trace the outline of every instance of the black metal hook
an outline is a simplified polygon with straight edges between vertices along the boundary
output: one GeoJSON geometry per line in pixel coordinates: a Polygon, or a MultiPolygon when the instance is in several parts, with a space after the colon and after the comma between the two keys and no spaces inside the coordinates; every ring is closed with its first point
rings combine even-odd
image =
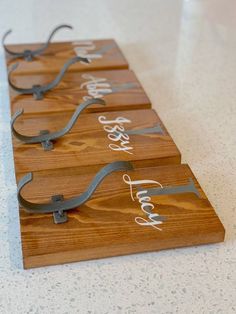
{"type": "Polygon", "coordinates": [[[61,130],[60,131],[52,132],[51,133],[47,130],[40,131],[40,135],[34,136],[28,136],[20,134],[15,128],[14,125],[15,121],[24,113],[23,109],[20,110],[16,112],[13,116],[11,120],[11,128],[12,132],[16,138],[17,138],[21,141],[26,143],[27,144],[37,143],[41,143],[45,151],[46,150],[51,150],[53,149],[53,145],[52,141],[63,136],[67,133],[69,132],[76,122],[82,111],[87,107],[94,104],[105,105],[106,105],[105,101],[101,99],[97,99],[95,98],[86,101],[78,106],[67,125],[61,130]]]}
{"type": "Polygon", "coordinates": [[[14,52],[8,49],[5,44],[5,40],[8,35],[13,31],[11,30],[9,30],[3,35],[2,40],[2,44],[4,48],[4,49],[8,54],[18,58],[23,58],[27,61],[32,61],[34,57],[43,53],[48,47],[51,41],[51,40],[57,31],[63,28],[72,29],[73,29],[73,27],[69,25],[65,24],[61,25],[60,25],[53,30],[50,35],[48,39],[40,48],[33,50],[28,50],[30,49],[25,50],[22,52],[14,52]]]}
{"type": "Polygon", "coordinates": [[[32,203],[24,199],[20,192],[24,186],[33,180],[33,174],[29,173],[25,176],[19,181],[17,194],[18,200],[20,204],[24,209],[30,213],[36,214],[43,213],[53,213],[54,223],[63,223],[67,221],[67,215],[66,211],[77,208],[89,200],[94,192],[105,177],[115,171],[133,170],[133,166],[130,162],[122,161],[117,161],[107,165],[100,170],[95,176],[88,187],[86,191],[79,196],[66,200],[65,201],[62,195],[57,195],[52,197],[52,202],[50,203],[42,204],[32,203]]]}
{"type": "Polygon", "coordinates": [[[32,88],[21,88],[14,85],[11,80],[11,73],[18,67],[18,63],[15,63],[11,68],[8,73],[8,81],[10,86],[16,91],[21,94],[27,95],[32,94],[33,94],[36,100],[40,100],[43,99],[44,93],[45,93],[50,90],[57,86],[60,82],[65,73],[70,66],[79,61],[82,61],[89,64],[89,60],[87,58],[79,57],[73,57],[66,62],[59,73],[53,81],[47,84],[43,85],[33,85],[32,88]]]}

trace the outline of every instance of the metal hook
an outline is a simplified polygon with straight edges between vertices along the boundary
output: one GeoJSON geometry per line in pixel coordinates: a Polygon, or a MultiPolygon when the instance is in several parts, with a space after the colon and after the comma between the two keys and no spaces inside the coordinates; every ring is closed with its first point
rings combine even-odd
{"type": "Polygon", "coordinates": [[[16,138],[17,138],[21,141],[26,143],[27,144],[37,143],[41,143],[45,151],[51,150],[53,149],[53,145],[52,140],[54,140],[63,136],[70,131],[76,122],[82,111],[87,107],[93,104],[106,105],[105,101],[101,99],[97,99],[95,98],[86,101],[78,106],[67,125],[66,125],[62,130],[50,133],[49,132],[48,130],[41,130],[40,135],[34,136],[29,136],[23,135],[16,131],[15,127],[14,126],[15,121],[23,114],[24,110],[22,109],[21,109],[14,114],[11,120],[11,128],[12,132],[16,138]]]}
{"type": "Polygon", "coordinates": [[[52,197],[52,202],[50,203],[42,204],[32,203],[24,199],[20,192],[24,186],[33,180],[33,174],[29,173],[25,176],[19,181],[17,194],[18,200],[20,204],[24,209],[30,213],[36,214],[43,213],[53,213],[54,223],[58,224],[63,223],[67,221],[67,215],[66,211],[77,208],[89,200],[94,192],[105,177],[115,171],[133,170],[133,166],[130,162],[122,161],[117,161],[107,165],[100,170],[95,176],[88,187],[86,191],[79,196],[66,200],[65,201],[62,195],[57,195],[52,197]]]}
{"type": "Polygon", "coordinates": [[[63,28],[73,29],[73,27],[69,25],[65,24],[61,25],[60,25],[53,30],[50,35],[48,39],[40,48],[33,50],[29,50],[27,49],[22,52],[14,52],[8,49],[5,44],[5,40],[8,35],[13,31],[11,30],[9,30],[3,35],[2,40],[2,44],[6,52],[11,55],[18,58],[23,58],[27,61],[32,61],[34,57],[41,54],[47,49],[49,45],[51,40],[57,31],[63,28]]]}
{"type": "Polygon", "coordinates": [[[11,68],[8,73],[8,80],[9,84],[13,89],[21,94],[27,95],[32,94],[33,94],[36,100],[40,100],[43,99],[44,93],[45,93],[50,90],[57,86],[60,82],[65,73],[70,66],[79,61],[82,61],[89,64],[89,60],[87,58],[79,57],[75,57],[70,59],[64,64],[64,65],[59,73],[53,81],[47,84],[43,85],[33,85],[32,88],[21,88],[14,85],[11,80],[11,73],[18,67],[18,63],[15,63],[11,68]]]}

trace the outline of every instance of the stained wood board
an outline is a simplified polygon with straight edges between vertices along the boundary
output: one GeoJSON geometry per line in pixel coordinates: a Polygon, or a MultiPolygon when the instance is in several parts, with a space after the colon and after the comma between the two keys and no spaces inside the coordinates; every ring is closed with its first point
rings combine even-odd
{"type": "MultiPolygon", "coordinates": [[[[151,109],[145,110],[112,112],[88,114],[80,116],[71,131],[54,142],[54,149],[50,151],[45,151],[40,143],[32,144],[26,144],[13,137],[13,145],[15,165],[15,170],[17,174],[31,172],[74,167],[83,167],[88,171],[92,169],[99,169],[101,166],[117,160],[131,161],[138,167],[142,167],[175,163],[180,163],[181,157],[180,152],[155,111],[151,109]],[[156,133],[152,131],[142,134],[131,134],[124,139],[118,131],[118,127],[123,127],[127,131],[138,131],[156,127],[158,124],[161,128],[163,133],[156,133]],[[112,132],[107,131],[107,127],[111,131],[116,127],[112,132]]],[[[49,115],[27,115],[19,118],[15,124],[15,129],[21,134],[31,136],[38,135],[41,130],[57,131],[65,127],[72,115],[68,113],[52,113],[49,115]]]]}
{"type": "MultiPolygon", "coordinates": [[[[6,53],[7,65],[10,66],[16,62],[20,62],[20,65],[14,75],[37,73],[55,73],[59,72],[64,63],[69,59],[77,56],[88,57],[90,61],[88,65],[84,63],[80,62],[69,68],[69,71],[76,72],[80,71],[120,69],[128,68],[128,64],[123,54],[114,39],[102,39],[100,40],[82,40],[70,42],[58,42],[50,43],[49,47],[42,55],[38,56],[32,61],[25,61],[23,58],[13,59],[12,56],[6,53]]],[[[5,45],[12,51],[17,52],[21,52],[27,49],[32,50],[39,48],[43,43],[38,44],[15,44],[5,45]]]]}
{"type": "MultiPolygon", "coordinates": [[[[129,70],[113,70],[111,71],[98,71],[71,73],[66,73],[59,85],[50,91],[47,92],[42,100],[35,100],[33,95],[21,95],[12,89],[10,89],[11,103],[11,110],[14,112],[22,108],[25,114],[32,113],[43,113],[47,114],[53,112],[70,112],[74,111],[77,105],[87,99],[95,97],[106,100],[106,107],[94,105],[86,110],[86,113],[106,111],[129,110],[142,109],[151,108],[151,104],[149,99],[133,71],[129,70]]],[[[45,84],[51,81],[55,78],[55,74],[50,74],[44,75],[37,74],[35,75],[26,75],[16,76],[12,78],[15,85],[21,87],[30,88],[34,85],[40,85],[45,84]]]]}
{"type": "MultiPolygon", "coordinates": [[[[210,203],[190,169],[188,165],[173,165],[135,169],[131,171],[123,171],[115,172],[106,177],[87,203],[68,212],[68,222],[61,224],[54,224],[51,214],[31,214],[20,208],[20,220],[24,267],[29,268],[86,260],[136,253],[203,244],[220,242],[224,240],[224,228],[210,203]],[[142,203],[137,197],[138,188],[146,189],[160,186],[156,183],[140,183],[140,180],[154,180],[162,184],[163,188],[187,185],[191,178],[200,196],[190,192],[177,194],[151,195],[152,215],[160,215],[166,218],[161,224],[155,225],[150,224],[152,216],[145,213],[146,207],[141,208],[142,203]],[[127,174],[131,181],[138,181],[130,191],[130,185],[124,181],[124,177],[128,181],[127,174]]],[[[50,201],[52,195],[63,194],[65,199],[77,196],[86,190],[95,173],[83,173],[78,167],[73,169],[51,170],[45,173],[41,172],[36,173],[33,181],[26,186],[23,191],[23,196],[31,202],[44,203],[50,201]]]]}

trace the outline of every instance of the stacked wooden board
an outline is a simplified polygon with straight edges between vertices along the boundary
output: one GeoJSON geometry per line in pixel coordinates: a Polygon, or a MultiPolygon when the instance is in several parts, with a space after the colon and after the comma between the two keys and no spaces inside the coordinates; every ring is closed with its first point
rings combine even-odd
{"type": "MultiPolygon", "coordinates": [[[[188,165],[181,163],[181,154],[157,113],[151,107],[150,100],[114,40],[87,40],[85,41],[51,43],[45,52],[29,61],[18,58],[19,65],[9,76],[12,119],[13,145],[16,179],[19,185],[18,196],[20,207],[20,222],[24,267],[28,268],[98,258],[223,241],[225,232],[223,226],[188,165]],[[89,63],[80,60],[69,67],[57,86],[45,92],[39,100],[35,99],[34,94],[28,92],[33,86],[44,85],[54,80],[57,74],[68,60],[77,56],[89,59],[89,63]],[[74,208],[63,207],[65,202],[84,194],[99,171],[107,171],[109,165],[124,165],[119,169],[115,168],[104,176],[86,201],[74,208]],[[43,134],[55,133],[65,128],[73,119],[73,126],[61,136],[54,137],[49,141],[35,142],[31,139],[43,134]],[[41,210],[44,204],[55,207],[55,201],[58,207],[58,212],[41,210]],[[92,102],[79,113],[79,109],[86,102],[92,102]],[[61,220],[54,219],[58,214],[65,218],[61,220]]],[[[39,48],[40,44],[6,45],[7,50],[18,52],[28,49],[33,50],[39,48]]],[[[17,59],[6,53],[6,60],[9,70],[17,59]]]]}

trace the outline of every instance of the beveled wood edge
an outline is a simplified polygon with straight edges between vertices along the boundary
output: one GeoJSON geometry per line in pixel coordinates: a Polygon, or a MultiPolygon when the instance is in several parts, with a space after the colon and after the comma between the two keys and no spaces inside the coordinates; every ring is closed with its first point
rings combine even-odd
{"type": "Polygon", "coordinates": [[[161,242],[158,248],[156,244],[158,240],[154,239],[149,241],[149,245],[148,249],[143,243],[142,251],[140,251],[140,243],[133,243],[132,246],[133,252],[130,252],[130,244],[119,245],[119,248],[109,246],[109,255],[106,257],[104,257],[104,247],[99,248],[97,249],[93,248],[92,254],[89,249],[81,251],[82,250],[67,251],[65,252],[67,261],[63,258],[63,252],[42,255],[36,256],[31,256],[23,257],[23,265],[24,269],[26,269],[65,264],[77,262],[88,261],[114,257],[121,256],[137,254],[142,254],[150,252],[154,253],[163,250],[191,247],[197,245],[197,246],[204,245],[214,244],[224,242],[225,236],[225,230],[221,222],[221,229],[217,234],[217,238],[215,232],[207,234],[207,240],[205,240],[205,234],[201,234],[201,241],[199,241],[199,237],[196,238],[194,233],[192,237],[188,236],[189,243],[183,245],[183,238],[167,239],[170,243],[168,247],[166,247],[166,241],[164,246],[162,247],[161,242]],[[43,266],[42,265],[42,259],[45,259],[46,261],[43,266]],[[122,246],[122,255],[120,252],[122,246]],[[96,254],[96,258],[92,255],[96,254]],[[58,262],[55,265],[55,260],[58,262]],[[70,257],[68,260],[68,255],[70,257]]]}

